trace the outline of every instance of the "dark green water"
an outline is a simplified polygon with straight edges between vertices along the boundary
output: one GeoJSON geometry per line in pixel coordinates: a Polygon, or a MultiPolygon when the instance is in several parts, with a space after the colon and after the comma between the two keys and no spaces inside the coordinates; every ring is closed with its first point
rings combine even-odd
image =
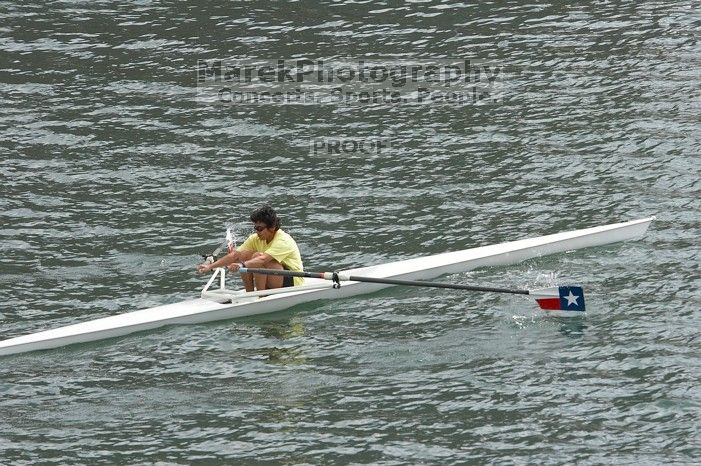
{"type": "Polygon", "coordinates": [[[337,2],[0,2],[0,339],[195,296],[203,280],[193,273],[199,255],[221,242],[226,221],[245,222],[250,208],[268,201],[281,212],[285,228],[298,239],[308,269],[348,268],[655,215],[659,218],[640,241],[548,257],[511,267],[481,270],[445,278],[455,282],[531,288],[572,281],[586,285],[589,309],[586,319],[544,317],[526,298],[398,288],[355,299],[310,304],[268,316],[194,326],[172,327],[104,342],[0,359],[0,464],[348,464],[693,464],[701,455],[699,214],[701,131],[701,18],[697,1],[537,3],[337,2]],[[197,100],[197,60],[231,59],[369,61],[391,67],[399,61],[483,60],[501,67],[503,96],[464,105],[437,103],[210,105],[197,100]],[[316,140],[346,142],[392,141],[390,151],[314,155],[309,149],[316,140]]]}

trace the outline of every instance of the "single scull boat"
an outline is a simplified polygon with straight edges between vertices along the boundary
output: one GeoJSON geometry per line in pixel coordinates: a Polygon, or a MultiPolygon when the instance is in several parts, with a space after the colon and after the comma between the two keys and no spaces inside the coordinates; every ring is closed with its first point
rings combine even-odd
{"type": "MultiPolygon", "coordinates": [[[[201,293],[201,298],[172,304],[164,305],[85,322],[0,341],[0,355],[5,355],[59,347],[72,344],[105,339],[173,324],[193,324],[275,312],[303,303],[317,300],[341,298],[373,292],[393,285],[386,283],[375,283],[348,281],[338,288],[328,280],[311,278],[302,286],[250,293],[225,289],[224,269],[217,269],[201,293]],[[210,289],[219,276],[219,289],[210,289]]],[[[486,246],[343,271],[338,274],[401,280],[429,280],[443,275],[468,271],[479,267],[508,265],[536,257],[588,247],[598,246],[638,238],[644,234],[655,217],[486,246]]]]}

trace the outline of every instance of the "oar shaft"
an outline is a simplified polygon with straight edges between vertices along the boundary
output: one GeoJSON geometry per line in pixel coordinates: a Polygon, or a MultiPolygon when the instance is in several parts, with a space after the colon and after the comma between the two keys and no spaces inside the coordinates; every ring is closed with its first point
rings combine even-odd
{"type": "Polygon", "coordinates": [[[273,269],[253,268],[243,267],[239,269],[239,273],[249,273],[269,275],[286,276],[293,277],[316,278],[326,279],[331,280],[332,273],[324,272],[316,272],[294,271],[273,269]]]}
{"type": "Polygon", "coordinates": [[[424,281],[379,278],[369,277],[348,276],[349,280],[354,281],[376,283],[390,284],[394,285],[413,286],[463,290],[471,291],[504,293],[519,294],[529,294],[528,290],[509,289],[505,288],[478,286],[447,283],[424,281]]]}
{"type": "MultiPolygon", "coordinates": [[[[445,283],[426,281],[406,280],[387,278],[381,278],[357,276],[351,276],[344,274],[338,274],[337,277],[343,281],[351,281],[394,285],[427,287],[473,291],[518,294],[529,295],[529,290],[513,289],[468,285],[445,283]]],[[[305,272],[270,269],[246,268],[241,268],[240,272],[246,273],[298,277],[327,279],[328,280],[333,280],[334,273],[326,272],[305,272]]]]}

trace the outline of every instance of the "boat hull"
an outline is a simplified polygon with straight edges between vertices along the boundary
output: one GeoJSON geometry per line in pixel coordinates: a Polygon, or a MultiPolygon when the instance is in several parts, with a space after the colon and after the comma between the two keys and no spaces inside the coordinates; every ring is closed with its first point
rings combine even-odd
{"type": "MultiPolygon", "coordinates": [[[[328,299],[336,299],[374,292],[392,285],[354,282],[345,282],[339,289],[329,288],[297,291],[292,288],[289,293],[282,293],[260,298],[245,298],[234,303],[222,304],[207,299],[197,299],[130,312],[0,341],[0,355],[5,355],[52,348],[116,337],[173,324],[194,324],[276,312],[306,302],[328,299]]],[[[603,245],[638,238],[645,233],[654,217],[650,218],[498,244],[343,271],[350,275],[417,280],[429,280],[446,274],[463,272],[481,267],[509,265],[533,258],[578,249],[603,245]]],[[[307,279],[306,283],[317,283],[323,280],[307,279]]]]}

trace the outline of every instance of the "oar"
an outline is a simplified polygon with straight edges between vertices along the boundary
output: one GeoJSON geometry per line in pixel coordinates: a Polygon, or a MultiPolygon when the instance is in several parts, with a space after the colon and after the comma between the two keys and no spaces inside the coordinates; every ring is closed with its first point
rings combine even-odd
{"type": "Polygon", "coordinates": [[[252,268],[240,267],[239,273],[248,273],[283,276],[313,278],[332,280],[339,286],[341,281],[349,281],[375,283],[392,285],[415,286],[473,291],[532,295],[543,310],[554,310],[584,312],[585,308],[583,288],[579,286],[562,286],[533,290],[515,289],[444,283],[427,281],[405,280],[398,279],[355,276],[337,272],[305,272],[271,269],[252,268]]]}
{"type": "Polygon", "coordinates": [[[236,242],[235,237],[232,232],[232,227],[227,227],[226,232],[226,238],[224,242],[210,255],[202,254],[202,258],[208,263],[212,263],[224,256],[220,256],[221,252],[226,248],[228,253],[237,248],[236,247],[236,242]]]}

